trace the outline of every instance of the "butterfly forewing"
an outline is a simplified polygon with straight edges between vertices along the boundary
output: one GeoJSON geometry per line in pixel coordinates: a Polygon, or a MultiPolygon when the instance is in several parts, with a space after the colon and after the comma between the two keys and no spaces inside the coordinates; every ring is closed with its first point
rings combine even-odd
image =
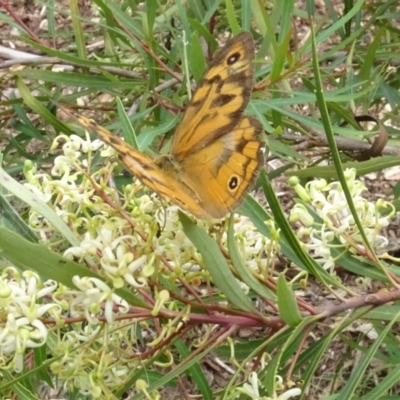
{"type": "Polygon", "coordinates": [[[175,134],[170,152],[179,159],[183,159],[187,156],[197,151],[218,138],[230,132],[238,123],[249,101],[252,90],[255,52],[253,39],[250,33],[244,32],[230,40],[223,49],[218,52],[200,81],[191,101],[175,134]]]}

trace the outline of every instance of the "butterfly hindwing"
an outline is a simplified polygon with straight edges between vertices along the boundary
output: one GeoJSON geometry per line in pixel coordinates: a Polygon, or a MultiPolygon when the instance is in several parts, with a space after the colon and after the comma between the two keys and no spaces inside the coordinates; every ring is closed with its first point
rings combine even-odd
{"type": "Polygon", "coordinates": [[[193,191],[200,194],[200,206],[215,218],[220,218],[239,206],[248,192],[253,186],[263,163],[263,144],[261,137],[263,130],[261,123],[253,117],[244,116],[234,130],[220,138],[193,155],[186,158],[182,164],[186,176],[190,178],[191,187],[193,191]]]}

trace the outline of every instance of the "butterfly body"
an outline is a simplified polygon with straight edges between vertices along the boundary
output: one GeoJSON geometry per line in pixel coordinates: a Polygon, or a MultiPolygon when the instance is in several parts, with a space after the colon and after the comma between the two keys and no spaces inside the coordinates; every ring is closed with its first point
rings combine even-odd
{"type": "Polygon", "coordinates": [[[255,50],[253,39],[250,33],[242,33],[232,39],[216,55],[200,81],[172,141],[170,153],[153,159],[142,153],[94,122],[83,117],[79,117],[80,123],[90,130],[96,131],[100,138],[118,151],[119,157],[129,171],[139,178],[142,182],[160,195],[200,218],[220,218],[239,206],[254,184],[259,171],[263,164],[263,146],[261,138],[263,129],[261,123],[253,117],[244,115],[244,111],[249,101],[253,83],[255,50]]]}

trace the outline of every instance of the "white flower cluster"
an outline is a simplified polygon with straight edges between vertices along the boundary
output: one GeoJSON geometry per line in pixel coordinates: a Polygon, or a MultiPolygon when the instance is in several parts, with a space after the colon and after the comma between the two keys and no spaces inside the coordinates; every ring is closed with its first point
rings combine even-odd
{"type": "MultiPolygon", "coordinates": [[[[254,371],[249,374],[248,378],[248,382],[245,382],[241,388],[236,389],[237,392],[247,395],[250,399],[255,400],[288,400],[298,396],[302,393],[301,389],[297,388],[291,388],[279,394],[275,393],[272,397],[268,396],[260,396],[260,386],[262,386],[258,379],[258,374],[254,371]]],[[[280,390],[284,389],[282,382],[284,382],[280,376],[276,376],[276,388],[280,390]]]]}
{"type": "Polygon", "coordinates": [[[45,344],[48,336],[48,329],[41,320],[43,318],[50,318],[56,322],[60,320],[62,308],[55,301],[43,301],[47,298],[51,298],[58,286],[57,282],[52,281],[48,281],[43,284],[38,276],[32,272],[26,271],[21,274],[14,268],[6,268],[2,273],[0,279],[0,365],[11,367],[14,371],[19,372],[23,371],[25,350],[39,347],[45,344]]]}
{"type": "MultiPolygon", "coordinates": [[[[349,250],[356,253],[356,248],[364,249],[362,238],[349,207],[342,188],[339,182],[328,183],[323,179],[308,182],[304,188],[300,185],[297,178],[291,178],[290,182],[302,201],[307,204],[299,203],[295,204],[290,213],[290,222],[299,222],[303,225],[298,231],[298,236],[306,245],[308,249],[312,250],[315,258],[326,270],[334,268],[335,259],[332,255],[332,249],[349,250]]],[[[389,222],[395,211],[392,204],[380,199],[375,203],[370,202],[361,195],[366,189],[363,183],[355,179],[357,172],[353,169],[345,170],[345,176],[357,213],[370,244],[376,249],[384,248],[387,244],[387,240],[384,236],[379,234],[382,228],[388,226],[389,222]],[[382,210],[392,210],[384,216],[382,210]]]]}
{"type": "MultiPolygon", "coordinates": [[[[56,137],[53,147],[62,143],[63,155],[56,158],[50,175],[38,172],[31,162],[26,162],[24,170],[28,188],[53,208],[58,216],[72,229],[79,241],[79,245],[71,247],[44,217],[32,210],[29,216],[30,227],[37,232],[42,243],[52,248],[63,249],[63,255],[68,259],[86,263],[106,281],[97,278],[76,276],[72,279],[76,288],[68,288],[54,281],[43,282],[33,273],[24,272],[21,277],[13,268],[6,269],[0,277],[0,323],[0,364],[21,372],[27,349],[44,345],[52,334],[51,355],[57,359],[51,365],[52,372],[63,382],[66,390],[79,389],[81,394],[96,398],[104,396],[123,383],[133,368],[140,368],[140,361],[134,357],[136,337],[131,325],[133,318],[124,319],[132,308],[114,291],[129,285],[130,290],[147,290],[149,278],[164,273],[166,262],[171,270],[167,273],[170,280],[182,277],[188,282],[200,282],[208,279],[208,272],[200,268],[201,256],[183,232],[179,220],[176,206],[170,206],[153,194],[148,195],[145,188],[137,181],[123,188],[120,195],[108,181],[116,162],[102,160],[103,167],[94,172],[94,153],[104,144],[98,140],[91,141],[88,135],[85,141],[76,135],[56,137]],[[45,326],[44,317],[53,322],[45,326]]],[[[258,232],[246,218],[239,218],[235,225],[235,235],[239,243],[239,249],[247,265],[257,274],[267,277],[269,264],[274,262],[278,249],[276,240],[270,241],[258,232]]],[[[154,296],[152,315],[156,315],[160,308],[170,306],[168,292],[162,290],[154,296]]],[[[108,147],[99,154],[109,160],[117,154],[108,147]]],[[[219,240],[222,245],[226,244],[226,234],[222,233],[219,240]]],[[[210,223],[198,221],[206,228],[210,228],[210,223]]],[[[162,336],[152,339],[156,342],[162,336]]]]}
{"type": "MultiPolygon", "coordinates": [[[[144,188],[137,182],[124,188],[121,200],[114,187],[109,187],[107,180],[116,163],[105,162],[105,166],[93,172],[93,155],[104,144],[98,140],[84,140],[75,135],[56,137],[53,147],[63,142],[63,155],[56,157],[51,175],[38,172],[33,164],[27,161],[24,170],[28,188],[53,208],[56,213],[74,232],[79,239],[79,246],[65,247],[66,242],[45,218],[31,209],[29,220],[31,228],[38,233],[42,243],[52,248],[64,248],[63,254],[66,258],[81,262],[86,261],[107,283],[97,278],[76,276],[72,279],[76,288],[68,288],[56,282],[43,282],[36,276],[37,287],[51,287],[52,292],[40,292],[34,296],[23,298],[29,305],[16,307],[13,293],[23,292],[27,285],[23,279],[0,282],[0,315],[7,315],[5,322],[0,324],[1,365],[21,371],[27,348],[45,345],[52,327],[58,330],[58,335],[52,335],[51,354],[55,359],[50,368],[68,392],[78,388],[81,394],[95,398],[110,397],[113,389],[122,385],[134,368],[140,368],[140,360],[135,357],[135,337],[131,325],[138,322],[131,316],[128,321],[124,317],[130,310],[129,304],[114,292],[118,289],[128,285],[136,289],[147,286],[147,279],[154,273],[156,263],[153,242],[156,238],[159,226],[153,217],[154,210],[162,207],[157,196],[137,195],[144,188]],[[41,322],[40,317],[57,322],[46,326],[41,322]],[[29,321],[25,316],[26,307],[30,307],[29,321]],[[5,300],[14,305],[13,313],[7,305],[5,300]]],[[[101,157],[115,156],[115,152],[109,147],[101,152],[101,157]]],[[[179,222],[175,215],[175,226],[168,226],[175,232],[179,222]]]]}
{"type": "MultiPolygon", "coordinates": [[[[55,139],[53,148],[63,140],[65,141],[62,147],[64,154],[55,159],[52,176],[38,173],[33,165],[26,163],[25,174],[28,188],[38,194],[43,201],[51,204],[55,211],[76,233],[80,240],[80,245],[66,249],[64,253],[65,258],[81,261],[88,257],[98,257],[102,275],[111,281],[114,288],[124,287],[125,282],[135,287],[142,287],[154,270],[148,260],[151,250],[148,244],[136,232],[132,224],[125,218],[121,216],[120,210],[125,209],[129,212],[128,216],[133,219],[137,229],[150,238],[154,238],[154,231],[158,229],[150,214],[153,210],[154,201],[147,195],[132,197],[143,187],[137,183],[125,187],[122,200],[123,204],[119,205],[118,194],[114,188],[108,186],[107,180],[115,164],[106,163],[105,167],[91,173],[93,154],[103,143],[99,140],[90,141],[89,136],[86,141],[74,134],[69,137],[62,135],[55,139]],[[105,201],[99,192],[101,192],[112,201],[113,205],[105,201]],[[80,158],[83,153],[87,154],[82,161],[80,158]],[[99,193],[95,190],[94,185],[98,185],[99,193]]],[[[43,243],[47,243],[54,232],[54,228],[42,217],[35,212],[30,212],[30,222],[31,228],[39,233],[43,243]]],[[[104,157],[109,157],[115,153],[108,148],[100,153],[104,157]]]]}
{"type": "Polygon", "coordinates": [[[133,370],[140,367],[140,360],[135,357],[136,350],[135,340],[132,336],[132,327],[122,323],[104,324],[87,324],[79,321],[69,324],[70,328],[62,331],[62,338],[51,351],[56,358],[51,365],[51,370],[63,384],[65,392],[70,393],[78,389],[81,395],[93,398],[112,398],[112,392],[124,384],[133,370]]]}

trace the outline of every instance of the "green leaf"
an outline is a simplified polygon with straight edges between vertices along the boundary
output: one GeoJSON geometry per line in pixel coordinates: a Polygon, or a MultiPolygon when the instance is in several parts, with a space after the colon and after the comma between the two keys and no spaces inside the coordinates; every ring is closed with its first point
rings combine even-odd
{"type": "Polygon", "coordinates": [[[41,215],[48,220],[51,225],[56,228],[71,245],[79,247],[80,241],[72,232],[66,223],[56,214],[54,210],[41,200],[38,196],[16,181],[1,168],[0,169],[0,184],[15,196],[27,204],[41,215]]]}
{"type": "Polygon", "coordinates": [[[158,2],[157,2],[153,0],[146,0],[146,13],[147,25],[149,33],[153,32],[153,28],[155,20],[157,14],[157,10],[158,2]]]}
{"type": "MultiPolygon", "coordinates": [[[[40,366],[44,364],[48,359],[48,355],[47,353],[48,349],[47,344],[33,349],[34,354],[35,364],[36,366],[40,366]]],[[[54,388],[54,385],[52,381],[52,378],[49,372],[46,368],[39,368],[37,374],[39,379],[42,381],[46,382],[46,384],[50,386],[48,387],[54,388]]]]}
{"type": "MultiPolygon", "coordinates": [[[[106,69],[102,69],[102,63],[97,62],[97,69],[104,76],[95,75],[88,73],[58,72],[54,72],[46,70],[41,71],[31,68],[25,68],[22,70],[15,73],[16,76],[27,79],[43,80],[43,81],[60,85],[71,86],[78,88],[84,87],[90,89],[95,89],[104,91],[109,90],[125,89],[127,88],[134,89],[143,85],[144,83],[142,79],[121,77],[117,75],[109,73],[106,69]]],[[[61,101],[66,101],[68,97],[62,97],[61,101]]],[[[71,94],[69,98],[74,97],[71,94]]],[[[80,97],[83,95],[79,92],[80,97]]]]}
{"type": "Polygon", "coordinates": [[[339,152],[335,140],[334,134],[332,128],[329,114],[327,109],[318,61],[317,48],[313,24],[311,24],[312,49],[313,59],[313,68],[315,79],[316,93],[316,97],[322,120],[329,145],[330,151],[339,180],[347,202],[352,215],[362,238],[363,245],[367,248],[379,268],[384,272],[384,268],[377,257],[374,250],[369,242],[355,207],[345,176],[339,152]]]}
{"type": "MultiPolygon", "coordinates": [[[[191,36],[191,32],[187,14],[185,9],[183,6],[183,0],[178,0],[175,2],[177,7],[178,11],[186,38],[190,38],[191,36]]],[[[200,11],[196,9],[196,11],[198,11],[198,15],[202,12],[200,11]]],[[[200,2],[195,2],[198,3],[200,2]]]]}
{"type": "Polygon", "coordinates": [[[235,11],[232,0],[226,0],[225,3],[225,7],[226,16],[228,20],[228,22],[233,34],[235,35],[239,34],[242,30],[237,20],[235,13],[235,11]]]}
{"type": "Polygon", "coordinates": [[[189,61],[190,69],[196,82],[199,82],[205,71],[207,67],[207,65],[204,54],[202,46],[199,39],[198,35],[195,31],[191,36],[190,47],[190,52],[189,50],[190,57],[189,61]]]}
{"type": "Polygon", "coordinates": [[[370,85],[373,78],[372,73],[371,73],[377,57],[376,53],[381,43],[382,38],[386,33],[386,27],[382,26],[375,34],[373,39],[371,43],[369,43],[366,56],[362,65],[359,72],[358,77],[360,81],[366,81],[365,85],[370,85]]]}
{"type": "Polygon", "coordinates": [[[33,124],[23,108],[20,104],[15,104],[14,103],[13,108],[15,112],[22,121],[23,123],[19,122],[19,121],[14,124],[15,129],[20,131],[29,136],[38,140],[42,141],[46,140],[46,137],[42,135],[42,134],[33,124]]]}
{"type": "MultiPolygon", "coordinates": [[[[282,358],[293,342],[301,340],[305,332],[308,325],[314,323],[316,318],[314,316],[303,319],[302,321],[295,329],[284,328],[284,331],[288,330],[290,331],[290,335],[285,343],[281,347],[277,349],[277,352],[272,359],[268,364],[265,375],[261,379],[266,388],[269,395],[271,396],[275,393],[277,381],[275,376],[280,375],[278,372],[281,365],[282,358]]],[[[291,354],[293,355],[296,351],[298,346],[291,346],[291,354]]]]}
{"type": "Polygon", "coordinates": [[[35,243],[38,241],[36,236],[20,215],[20,211],[15,207],[13,207],[9,201],[9,196],[6,195],[2,189],[0,192],[0,208],[1,212],[0,217],[0,225],[14,231],[29,241],[35,243]]]}
{"type": "Polygon", "coordinates": [[[291,288],[288,284],[284,275],[280,274],[278,278],[277,288],[278,302],[279,315],[289,326],[294,327],[298,325],[302,320],[302,318],[298,308],[295,296],[291,288]]]}
{"type": "MultiPolygon", "coordinates": [[[[34,400],[40,400],[41,397],[40,397],[34,393],[33,392],[30,387],[29,387],[25,384],[21,382],[14,382],[7,386],[11,386],[13,390],[13,392],[19,399],[34,400]]],[[[6,369],[3,373],[5,378],[7,378],[9,382],[11,382],[15,379],[6,369]]],[[[4,383],[4,378],[2,380],[4,383]]],[[[0,388],[1,390],[1,385],[0,388]]]]}
{"type": "MultiPolygon", "coordinates": [[[[191,358],[188,358],[170,372],[165,374],[157,381],[149,386],[147,390],[149,393],[159,388],[163,388],[169,382],[173,379],[175,379],[181,375],[187,370],[194,365],[198,365],[200,361],[204,359],[214,348],[214,346],[210,346],[203,351],[199,353],[195,356],[191,358]]],[[[128,400],[138,400],[143,398],[141,394],[137,394],[128,400]]]]}
{"type": "Polygon", "coordinates": [[[187,216],[180,211],[179,215],[185,235],[190,239],[202,256],[204,266],[210,274],[215,285],[219,288],[229,301],[237,307],[242,310],[254,312],[255,308],[243,291],[231,271],[215,240],[210,237],[204,230],[198,226],[187,216]]]}
{"type": "Polygon", "coordinates": [[[287,54],[289,50],[290,41],[292,36],[292,32],[293,31],[289,30],[282,40],[282,42],[277,45],[275,55],[273,66],[270,75],[269,79],[273,82],[277,80],[281,73],[285,64],[287,58],[287,54]]]}
{"type": "MultiPolygon", "coordinates": [[[[192,380],[194,381],[197,387],[201,393],[203,399],[213,400],[214,399],[212,391],[204,374],[199,364],[194,364],[188,368],[188,371],[192,380]]],[[[187,347],[182,340],[176,340],[175,345],[180,354],[183,359],[187,359],[191,356],[191,351],[187,347]]]]}
{"type": "Polygon", "coordinates": [[[73,29],[74,33],[75,42],[79,56],[79,57],[83,58],[87,58],[87,54],[84,35],[81,18],[79,13],[78,0],[71,0],[70,4],[72,24],[73,29]]]}
{"type": "MultiPolygon", "coordinates": [[[[281,230],[281,235],[287,242],[292,251],[294,251],[297,257],[296,257],[301,263],[297,265],[303,265],[307,271],[318,277],[320,281],[325,283],[325,277],[329,279],[330,275],[325,276],[326,273],[309,255],[301,244],[291,228],[286,217],[283,212],[273,189],[263,170],[260,176],[260,181],[269,204],[273,213],[275,222],[281,230]]],[[[291,260],[294,261],[294,258],[287,257],[291,260]]]]}
{"type": "MultiPolygon", "coordinates": [[[[338,398],[343,399],[351,399],[355,394],[358,387],[361,383],[366,373],[367,369],[370,365],[383,342],[387,335],[391,330],[394,324],[400,316],[400,311],[395,318],[389,323],[385,329],[372,343],[368,349],[366,353],[358,363],[350,376],[346,381],[345,385],[338,394],[338,398]]],[[[374,397],[370,397],[371,399],[374,397]]]]}
{"type": "MultiPolygon", "coordinates": [[[[365,161],[355,161],[344,163],[342,165],[343,170],[352,168],[356,169],[356,176],[363,176],[372,172],[380,171],[386,168],[392,167],[400,165],[400,160],[399,156],[381,156],[383,157],[378,157],[365,161]]],[[[317,166],[311,167],[302,170],[285,172],[286,175],[296,176],[303,178],[317,177],[327,179],[338,179],[338,174],[336,169],[332,168],[332,166],[317,166]]]]}
{"type": "Polygon", "coordinates": [[[17,78],[16,83],[18,89],[26,105],[42,117],[46,121],[56,128],[58,130],[66,132],[69,134],[72,134],[72,131],[70,130],[63,124],[39,101],[32,95],[29,89],[23,82],[21,79],[17,78]]]}
{"type": "Polygon", "coordinates": [[[218,48],[218,44],[215,38],[208,30],[206,26],[205,26],[200,22],[196,20],[189,18],[189,22],[193,30],[199,34],[200,36],[204,37],[208,44],[212,52],[216,51],[218,48]]]}
{"type": "Polygon", "coordinates": [[[137,149],[139,148],[139,146],[137,140],[136,134],[128,117],[126,113],[123,105],[120,99],[121,98],[117,98],[117,102],[118,114],[120,119],[124,134],[124,137],[127,143],[128,143],[137,149]]]}

